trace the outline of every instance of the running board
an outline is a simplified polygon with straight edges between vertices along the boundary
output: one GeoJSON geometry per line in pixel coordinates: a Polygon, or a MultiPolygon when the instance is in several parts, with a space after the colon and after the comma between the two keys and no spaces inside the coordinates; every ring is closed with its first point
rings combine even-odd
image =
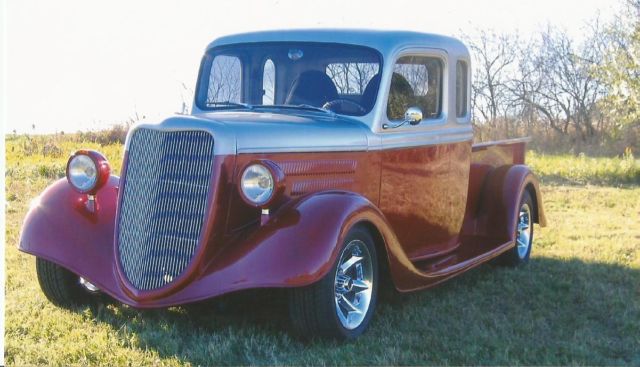
{"type": "Polygon", "coordinates": [[[443,277],[456,274],[470,268],[477,266],[494,258],[513,247],[515,242],[511,241],[504,242],[504,239],[496,239],[481,237],[476,237],[466,236],[461,239],[461,244],[455,251],[439,257],[414,262],[414,266],[426,275],[432,277],[443,277]]]}

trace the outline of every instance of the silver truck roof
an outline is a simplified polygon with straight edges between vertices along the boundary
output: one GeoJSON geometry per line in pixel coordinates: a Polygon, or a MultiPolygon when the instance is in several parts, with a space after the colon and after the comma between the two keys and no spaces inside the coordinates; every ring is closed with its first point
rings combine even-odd
{"type": "Polygon", "coordinates": [[[366,46],[377,50],[384,56],[392,55],[397,50],[409,47],[424,47],[441,49],[446,51],[450,54],[468,56],[467,47],[459,40],[455,38],[441,35],[408,31],[393,31],[350,29],[302,29],[298,30],[278,30],[253,32],[226,36],[216,39],[208,45],[207,50],[218,46],[243,43],[272,42],[315,42],[348,44],[366,46]]]}

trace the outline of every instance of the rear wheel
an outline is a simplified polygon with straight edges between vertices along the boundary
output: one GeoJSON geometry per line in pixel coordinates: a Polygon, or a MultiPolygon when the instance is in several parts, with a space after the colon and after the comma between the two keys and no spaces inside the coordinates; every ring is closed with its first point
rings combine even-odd
{"type": "Polygon", "coordinates": [[[97,299],[100,294],[99,290],[93,284],[62,267],[45,259],[36,258],[36,268],[38,280],[41,288],[43,292],[49,301],[58,306],[66,308],[90,303],[93,300],[97,299]]]}
{"type": "Polygon", "coordinates": [[[516,241],[515,247],[502,255],[499,259],[502,264],[509,266],[516,266],[525,263],[529,261],[531,251],[533,243],[533,209],[534,211],[533,201],[529,192],[525,190],[521,198],[520,204],[516,220],[517,220],[515,237],[516,241]]]}
{"type": "Polygon", "coordinates": [[[367,328],[374,313],[377,297],[378,267],[375,246],[370,233],[362,227],[355,227],[350,231],[342,245],[340,253],[337,260],[324,278],[316,283],[306,287],[293,289],[290,294],[289,305],[291,319],[294,329],[303,337],[321,336],[342,339],[352,339],[363,333],[367,328]]]}

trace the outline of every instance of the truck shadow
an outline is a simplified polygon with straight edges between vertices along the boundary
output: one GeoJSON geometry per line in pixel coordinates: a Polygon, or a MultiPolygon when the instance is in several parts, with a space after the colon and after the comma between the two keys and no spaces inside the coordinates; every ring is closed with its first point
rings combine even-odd
{"type": "Polygon", "coordinates": [[[353,343],[317,340],[305,343],[291,335],[288,319],[286,292],[282,290],[261,290],[230,295],[218,300],[162,310],[137,310],[118,304],[92,306],[86,315],[96,321],[109,324],[123,340],[137,339],[130,347],[156,351],[160,358],[173,358],[196,365],[231,364],[344,364],[342,353],[349,355],[348,364],[512,364],[516,362],[527,364],[562,364],[573,363],[606,364],[635,363],[640,362],[640,353],[636,352],[640,315],[640,270],[616,265],[547,258],[533,258],[530,264],[514,269],[485,265],[433,289],[410,294],[384,293],[369,331],[353,343]]]}

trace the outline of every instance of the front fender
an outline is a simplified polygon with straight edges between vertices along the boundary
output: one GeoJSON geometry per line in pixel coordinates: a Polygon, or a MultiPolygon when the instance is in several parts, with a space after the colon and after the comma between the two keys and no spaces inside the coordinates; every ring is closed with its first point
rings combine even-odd
{"type": "Polygon", "coordinates": [[[87,279],[103,291],[122,302],[140,308],[166,307],[205,299],[241,289],[275,287],[298,287],[314,283],[326,275],[337,257],[342,243],[350,228],[362,221],[381,223],[382,219],[376,207],[364,197],[350,192],[329,191],[309,195],[288,203],[273,213],[264,225],[255,225],[229,240],[219,252],[207,263],[203,264],[192,281],[183,288],[165,297],[148,300],[133,300],[121,286],[113,253],[115,218],[119,179],[113,175],[107,184],[97,194],[98,210],[94,213],[89,212],[85,205],[86,195],[77,194],[64,179],[53,184],[36,199],[24,222],[19,247],[23,251],[56,263],[87,279]]]}
{"type": "Polygon", "coordinates": [[[69,184],[66,179],[61,179],[52,184],[39,196],[33,200],[22,227],[19,244],[20,250],[59,264],[77,274],[81,275],[102,289],[119,289],[116,279],[113,258],[113,248],[115,217],[119,181],[119,177],[111,175],[107,182],[96,194],[96,210],[92,212],[86,207],[87,195],[77,193],[69,184]]]}
{"type": "Polygon", "coordinates": [[[258,225],[226,244],[224,249],[209,263],[203,267],[201,276],[174,297],[190,301],[201,299],[241,289],[275,287],[298,287],[311,284],[323,278],[335,262],[342,244],[350,228],[363,221],[369,221],[379,215],[376,207],[364,197],[355,193],[340,191],[327,191],[309,195],[288,203],[273,213],[265,225],[258,225]]]}

